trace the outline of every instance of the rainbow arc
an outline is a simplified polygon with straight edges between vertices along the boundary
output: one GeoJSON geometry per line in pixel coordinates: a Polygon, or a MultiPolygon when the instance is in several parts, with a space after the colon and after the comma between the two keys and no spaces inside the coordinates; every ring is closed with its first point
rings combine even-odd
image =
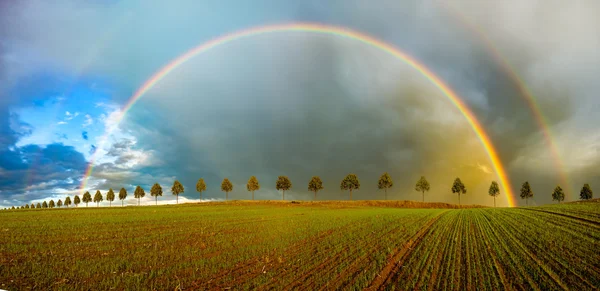
{"type": "MultiPolygon", "coordinates": [[[[471,110],[467,105],[445,82],[422,63],[392,45],[360,32],[341,27],[308,23],[294,23],[290,24],[262,26],[243,30],[224,35],[203,43],[176,58],[157,71],[136,90],[122,110],[116,123],[120,123],[130,109],[150,90],[170,73],[195,56],[230,42],[270,33],[309,32],[335,36],[350,39],[377,48],[403,62],[417,71],[436,87],[452,102],[465,118],[477,136],[488,155],[509,205],[512,207],[516,205],[511,185],[497,152],[484,129],[471,110]]],[[[96,153],[94,154],[87,169],[81,185],[82,192],[86,189],[88,180],[93,171],[96,153]]],[[[113,130],[109,129],[101,140],[99,148],[104,144],[113,130]]]]}

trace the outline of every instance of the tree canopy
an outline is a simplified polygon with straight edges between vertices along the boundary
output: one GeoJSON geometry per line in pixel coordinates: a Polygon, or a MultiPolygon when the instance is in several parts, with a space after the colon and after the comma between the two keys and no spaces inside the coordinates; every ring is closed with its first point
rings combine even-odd
{"type": "Polygon", "coordinates": [[[140,186],[138,185],[135,190],[134,193],[134,198],[137,198],[138,200],[138,206],[140,203],[140,199],[144,197],[145,197],[145,193],[144,189],[140,186]]]}
{"type": "Polygon", "coordinates": [[[282,190],[282,200],[285,200],[285,191],[289,190],[292,188],[292,184],[290,180],[287,176],[278,176],[278,178],[276,182],[276,190],[282,190]]]}
{"type": "Polygon", "coordinates": [[[93,201],[93,202],[97,203],[97,206],[99,206],[99,203],[103,201],[103,197],[100,191],[101,190],[97,190],[97,191],[94,196],[93,201]]]}
{"type": "Polygon", "coordinates": [[[109,190],[106,195],[106,200],[109,201],[109,206],[112,206],[112,201],[116,200],[115,199],[115,194],[112,188],[109,188],[109,190]]]}
{"type": "Polygon", "coordinates": [[[231,182],[230,182],[228,178],[224,178],[221,185],[221,191],[226,192],[226,200],[228,200],[228,192],[230,192],[233,190],[233,186],[231,182]]]}
{"type": "Polygon", "coordinates": [[[341,181],[340,188],[342,190],[349,190],[350,200],[352,200],[352,191],[355,190],[359,190],[360,188],[360,183],[358,177],[354,174],[349,174],[341,181]]]}
{"type": "Polygon", "coordinates": [[[415,190],[422,193],[422,200],[424,203],[424,193],[429,191],[430,189],[430,185],[429,183],[424,176],[420,176],[422,177],[417,181],[415,188],[415,190]]]}
{"type": "Polygon", "coordinates": [[[182,184],[177,180],[175,180],[173,185],[171,189],[172,194],[176,196],[177,203],[178,205],[178,198],[179,194],[184,193],[184,188],[182,184]]]}
{"type": "Polygon", "coordinates": [[[460,195],[468,193],[467,192],[466,186],[463,183],[460,178],[456,178],[453,184],[452,189],[452,193],[457,194],[458,196],[459,202],[459,206],[460,204],[460,195]]]}
{"type": "Polygon", "coordinates": [[[496,205],[496,198],[500,193],[500,191],[498,183],[496,181],[492,181],[490,187],[488,191],[488,194],[493,197],[494,197],[494,208],[496,205]]]}
{"type": "Polygon", "coordinates": [[[157,200],[158,196],[162,196],[163,192],[162,187],[157,183],[156,183],[152,186],[151,191],[151,196],[155,197],[155,203],[157,206],[157,200]]]}
{"type": "Polygon", "coordinates": [[[554,190],[552,194],[552,197],[553,201],[558,201],[559,203],[565,200],[565,194],[563,190],[560,186],[557,186],[554,190]]]}
{"type": "Polygon", "coordinates": [[[87,191],[86,191],[83,196],[82,198],[82,202],[86,203],[86,207],[87,207],[89,202],[92,202],[92,198],[90,193],[87,191]]]}
{"type": "Polygon", "coordinates": [[[378,181],[378,189],[382,190],[382,188],[385,192],[385,198],[387,201],[387,189],[392,188],[394,184],[390,176],[387,172],[384,172],[380,177],[378,181]]]}
{"type": "Polygon", "coordinates": [[[526,205],[528,205],[528,199],[532,197],[533,197],[534,194],[529,183],[527,181],[523,183],[520,193],[520,197],[523,199],[526,199],[526,205]]]}
{"type": "Polygon", "coordinates": [[[119,192],[119,198],[122,202],[122,207],[123,205],[123,200],[125,200],[127,196],[127,192],[125,188],[121,188],[119,192]]]}
{"type": "Polygon", "coordinates": [[[309,182],[308,185],[308,190],[312,192],[314,192],[314,200],[316,200],[317,192],[323,189],[323,183],[320,177],[318,176],[313,176],[309,182]]]}
{"type": "Polygon", "coordinates": [[[251,176],[248,181],[246,186],[248,191],[252,192],[252,200],[254,200],[254,191],[256,191],[260,189],[260,185],[259,182],[255,176],[251,176]]]}
{"type": "Polygon", "coordinates": [[[584,184],[584,185],[581,191],[580,192],[580,199],[583,200],[588,200],[593,198],[593,192],[589,184],[584,184]]]}
{"type": "Polygon", "coordinates": [[[202,192],[205,191],[206,191],[206,186],[205,182],[203,178],[200,178],[197,183],[196,186],[196,191],[200,193],[200,198],[202,201],[202,192]]]}

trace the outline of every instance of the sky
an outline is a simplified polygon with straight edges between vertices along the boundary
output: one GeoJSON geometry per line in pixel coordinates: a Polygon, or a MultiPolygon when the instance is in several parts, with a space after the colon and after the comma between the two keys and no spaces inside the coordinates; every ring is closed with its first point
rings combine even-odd
{"type": "MultiPolygon", "coordinates": [[[[226,43],[191,58],[163,78],[126,112],[125,108],[135,91],[158,70],[190,49],[220,36],[253,27],[301,22],[335,26],[361,32],[386,43],[413,57],[444,81],[466,103],[489,136],[517,196],[522,182],[529,181],[535,194],[529,205],[552,204],[551,192],[559,184],[567,193],[566,201],[577,200],[583,183],[600,186],[600,2],[592,0],[420,1],[375,0],[305,1],[180,1],[12,0],[0,1],[0,208],[92,192],[124,188],[130,193],[125,203],[134,204],[133,191],[138,184],[148,192],[143,205],[155,203],[148,191],[155,182],[165,189],[159,203],[175,203],[170,188],[176,178],[186,187],[179,201],[199,201],[194,185],[201,176],[207,182],[206,200],[224,200],[219,184],[227,176],[235,186],[229,199],[250,199],[245,184],[251,175],[257,176],[262,188],[254,194],[257,199],[282,199],[274,184],[279,175],[289,176],[293,185],[285,199],[313,199],[306,186],[313,175],[322,177],[325,189],[318,194],[318,199],[348,199],[348,193],[339,189],[340,181],[350,172],[358,175],[362,187],[353,193],[354,199],[384,199],[384,192],[377,189],[377,180],[383,172],[389,172],[395,184],[388,192],[388,199],[420,200],[422,195],[413,188],[417,180],[424,175],[432,185],[424,200],[455,203],[459,200],[450,192],[453,180],[460,176],[468,190],[461,203],[493,205],[493,199],[487,194],[490,183],[498,178],[487,152],[463,115],[438,88],[412,67],[377,48],[349,38],[301,31],[263,34],[226,43]],[[545,120],[541,127],[519,84],[527,87],[545,120]],[[94,168],[89,178],[84,174],[90,165],[94,168]],[[544,133],[549,133],[556,155],[544,133]]],[[[497,205],[508,206],[504,188],[497,205]]]]}

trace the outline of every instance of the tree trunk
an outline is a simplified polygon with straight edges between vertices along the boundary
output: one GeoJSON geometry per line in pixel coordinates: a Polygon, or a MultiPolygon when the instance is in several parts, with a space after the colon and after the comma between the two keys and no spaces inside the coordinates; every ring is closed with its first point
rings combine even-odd
{"type": "Polygon", "coordinates": [[[228,199],[228,191],[226,191],[226,202],[228,199]]]}
{"type": "Polygon", "coordinates": [[[159,196],[155,196],[155,205],[157,205],[157,197],[159,196]]]}
{"type": "Polygon", "coordinates": [[[387,188],[384,188],[385,196],[385,200],[389,200],[387,198],[387,188]]]}
{"type": "Polygon", "coordinates": [[[422,191],[422,202],[424,202],[424,191],[422,191]]]}
{"type": "Polygon", "coordinates": [[[460,192],[458,195],[459,203],[459,207],[461,205],[460,202],[460,192]]]}
{"type": "Polygon", "coordinates": [[[494,196],[494,209],[496,206],[496,196],[494,196]]]}
{"type": "Polygon", "coordinates": [[[109,207],[113,206],[112,205],[112,200],[109,200],[109,207]]]}
{"type": "Polygon", "coordinates": [[[283,190],[282,193],[282,200],[285,200],[285,190],[283,190]]]}
{"type": "Polygon", "coordinates": [[[526,197],[526,206],[528,206],[528,197],[526,197]]]}
{"type": "Polygon", "coordinates": [[[86,202],[86,207],[88,207],[88,202],[86,202]]]}
{"type": "Polygon", "coordinates": [[[124,201],[122,199],[122,208],[124,205],[124,201]]]}
{"type": "Polygon", "coordinates": [[[140,204],[140,198],[138,196],[138,207],[140,204]]]}
{"type": "Polygon", "coordinates": [[[350,201],[352,201],[352,189],[351,188],[349,193],[350,195],[350,201]]]}
{"type": "Polygon", "coordinates": [[[254,200],[254,189],[252,192],[252,200],[254,200]]]}
{"type": "Polygon", "coordinates": [[[176,196],[176,204],[178,204],[178,193],[176,196]]]}
{"type": "Polygon", "coordinates": [[[316,200],[317,191],[315,189],[314,193],[314,197],[313,201],[317,201],[316,200]]]}

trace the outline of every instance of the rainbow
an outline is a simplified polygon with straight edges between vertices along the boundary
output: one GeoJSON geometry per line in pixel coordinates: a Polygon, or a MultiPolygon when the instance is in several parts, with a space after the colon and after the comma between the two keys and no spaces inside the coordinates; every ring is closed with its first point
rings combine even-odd
{"type": "MultiPolygon", "coordinates": [[[[117,122],[119,123],[140,98],[171,72],[195,56],[209,50],[230,42],[263,34],[279,32],[310,32],[335,36],[355,40],[361,43],[375,47],[399,59],[419,72],[443,93],[458,109],[464,116],[481,142],[488,155],[506,196],[509,207],[516,206],[515,198],[513,194],[511,184],[497,153],[491,142],[489,137],[473,113],[455,92],[430,70],[415,59],[389,44],[362,33],[345,28],[320,24],[302,23],[291,23],[293,24],[272,25],[256,27],[235,32],[221,36],[201,44],[176,58],[152,75],[131,97],[128,102],[123,108],[117,122]]],[[[87,186],[87,181],[92,173],[96,154],[94,154],[84,175],[81,187],[82,192],[87,186]]],[[[108,138],[112,130],[109,129],[100,143],[99,149],[108,138]]]]}
{"type": "Polygon", "coordinates": [[[546,118],[543,114],[534,96],[523,80],[512,66],[508,60],[504,57],[484,31],[468,21],[468,19],[457,10],[451,7],[450,4],[440,1],[440,5],[444,8],[472,33],[479,38],[496,63],[500,66],[504,73],[509,76],[526,102],[538,126],[541,130],[544,138],[551,151],[553,158],[553,162],[557,168],[560,181],[565,186],[565,190],[572,199],[577,199],[573,196],[573,193],[568,176],[564,168],[563,162],[551,132],[550,127],[546,118]]]}

